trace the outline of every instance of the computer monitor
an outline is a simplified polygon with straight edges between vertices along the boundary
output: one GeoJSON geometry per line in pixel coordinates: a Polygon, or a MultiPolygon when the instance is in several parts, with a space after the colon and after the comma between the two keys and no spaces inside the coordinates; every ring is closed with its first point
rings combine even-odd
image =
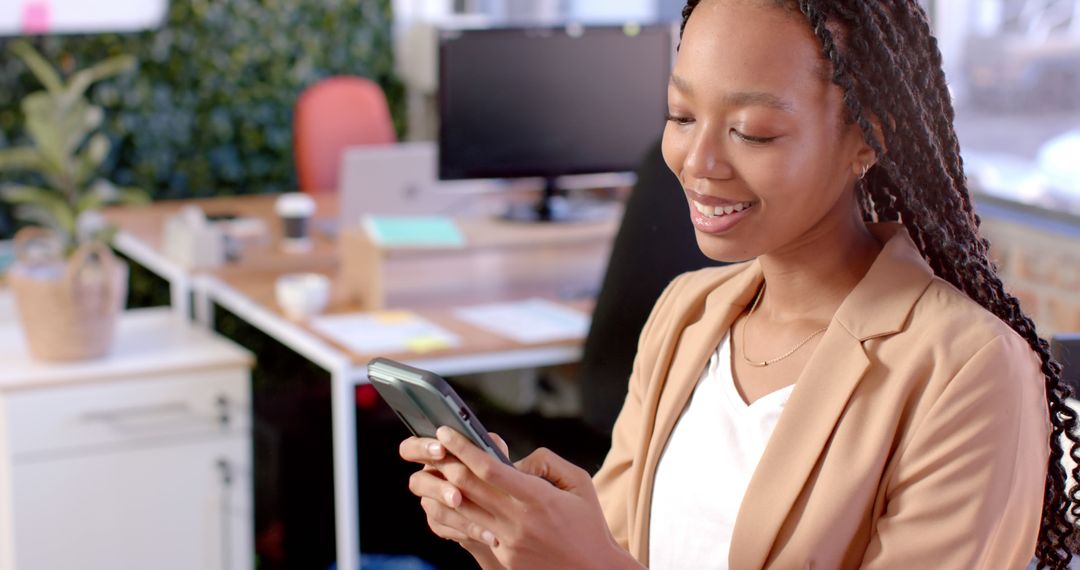
{"type": "Polygon", "coordinates": [[[546,181],[544,195],[532,214],[539,219],[557,218],[551,199],[559,193],[554,180],[564,175],[632,171],[662,131],[673,48],[670,25],[626,26],[565,27],[441,30],[439,46],[439,106],[440,118],[438,178],[442,179],[543,177],[546,181]]]}

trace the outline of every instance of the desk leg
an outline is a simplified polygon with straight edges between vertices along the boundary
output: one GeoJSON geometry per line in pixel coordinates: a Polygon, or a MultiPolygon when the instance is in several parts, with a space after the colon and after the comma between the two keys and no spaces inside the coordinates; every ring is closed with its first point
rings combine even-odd
{"type": "Polygon", "coordinates": [[[205,284],[197,278],[193,283],[194,305],[194,312],[195,322],[209,330],[213,330],[214,324],[214,319],[213,304],[207,291],[205,284]]]}
{"type": "Polygon", "coordinates": [[[186,278],[178,277],[170,280],[170,300],[174,313],[180,318],[185,321],[191,320],[191,285],[186,278]]]}
{"type": "Polygon", "coordinates": [[[336,536],[337,570],[359,570],[360,541],[359,536],[359,519],[356,432],[354,385],[346,370],[337,369],[332,372],[332,411],[336,536]]]}

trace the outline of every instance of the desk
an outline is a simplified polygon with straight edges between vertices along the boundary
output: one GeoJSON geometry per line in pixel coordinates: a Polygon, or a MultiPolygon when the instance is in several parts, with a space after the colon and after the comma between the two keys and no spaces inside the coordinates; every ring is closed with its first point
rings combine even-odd
{"type": "MultiPolygon", "coordinates": [[[[212,272],[188,269],[165,256],[162,240],[165,221],[188,205],[198,206],[209,215],[220,214],[236,214],[260,219],[266,221],[269,236],[280,236],[282,232],[281,222],[274,212],[274,196],[263,195],[189,200],[162,201],[141,207],[109,208],[104,212],[107,219],[120,229],[112,244],[117,250],[166,280],[170,287],[170,304],[177,313],[185,318],[190,318],[195,277],[212,272]]],[[[281,253],[278,240],[271,239],[268,243],[247,249],[242,264],[243,268],[266,268],[278,267],[295,271],[302,271],[333,268],[336,264],[336,246],[332,240],[317,233],[313,240],[313,250],[306,256],[292,256],[281,253]]],[[[337,212],[337,196],[315,196],[317,211],[324,216],[337,212]]]]}
{"type": "MultiPolygon", "coordinates": [[[[188,316],[194,294],[196,320],[210,324],[214,303],[226,309],[330,372],[331,378],[336,534],[338,567],[344,570],[357,570],[359,547],[357,493],[354,386],[367,381],[364,365],[374,354],[356,354],[304,324],[288,320],[277,306],[272,292],[277,276],[298,271],[312,271],[335,277],[339,268],[336,241],[315,232],[312,251],[302,255],[284,254],[279,247],[280,224],[273,212],[274,195],[157,203],[143,207],[109,210],[105,215],[121,228],[113,245],[122,253],[169,281],[174,310],[188,316]],[[240,261],[217,269],[188,270],[168,260],[162,252],[161,234],[165,219],[192,202],[209,214],[231,213],[265,219],[271,236],[265,243],[246,249],[240,261]]],[[[387,306],[411,311],[459,335],[460,346],[422,354],[383,354],[446,375],[552,365],[579,360],[582,338],[526,346],[484,331],[452,317],[453,306],[541,296],[588,312],[604,272],[611,242],[619,223],[617,213],[604,222],[560,225],[520,224],[483,219],[461,220],[469,246],[421,264],[408,262],[408,256],[386,271],[387,306]]],[[[316,196],[318,218],[337,218],[337,195],[316,196]]],[[[336,284],[327,313],[355,312],[336,284]]]]}

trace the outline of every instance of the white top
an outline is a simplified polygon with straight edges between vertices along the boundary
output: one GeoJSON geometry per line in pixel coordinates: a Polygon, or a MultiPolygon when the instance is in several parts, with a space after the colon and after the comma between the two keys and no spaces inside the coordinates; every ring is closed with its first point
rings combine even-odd
{"type": "Polygon", "coordinates": [[[771,393],[748,405],[736,389],[731,371],[731,359],[728,339],[726,335],[712,356],[679,420],[673,430],[657,467],[652,497],[649,544],[649,568],[653,570],[676,569],[727,569],[729,550],[737,514],[745,491],[793,387],[789,386],[771,393]]]}
{"type": "Polygon", "coordinates": [[[9,289],[0,285],[0,326],[17,320],[14,298],[9,289]]]}

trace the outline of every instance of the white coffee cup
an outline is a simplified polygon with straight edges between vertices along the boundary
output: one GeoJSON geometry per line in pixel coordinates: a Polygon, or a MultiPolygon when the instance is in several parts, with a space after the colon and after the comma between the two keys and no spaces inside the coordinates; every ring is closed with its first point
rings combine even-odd
{"type": "Polygon", "coordinates": [[[297,273],[282,276],[278,278],[275,284],[275,295],[278,304],[287,317],[293,320],[304,320],[323,311],[329,300],[331,280],[324,275],[316,273],[297,273]]]}

